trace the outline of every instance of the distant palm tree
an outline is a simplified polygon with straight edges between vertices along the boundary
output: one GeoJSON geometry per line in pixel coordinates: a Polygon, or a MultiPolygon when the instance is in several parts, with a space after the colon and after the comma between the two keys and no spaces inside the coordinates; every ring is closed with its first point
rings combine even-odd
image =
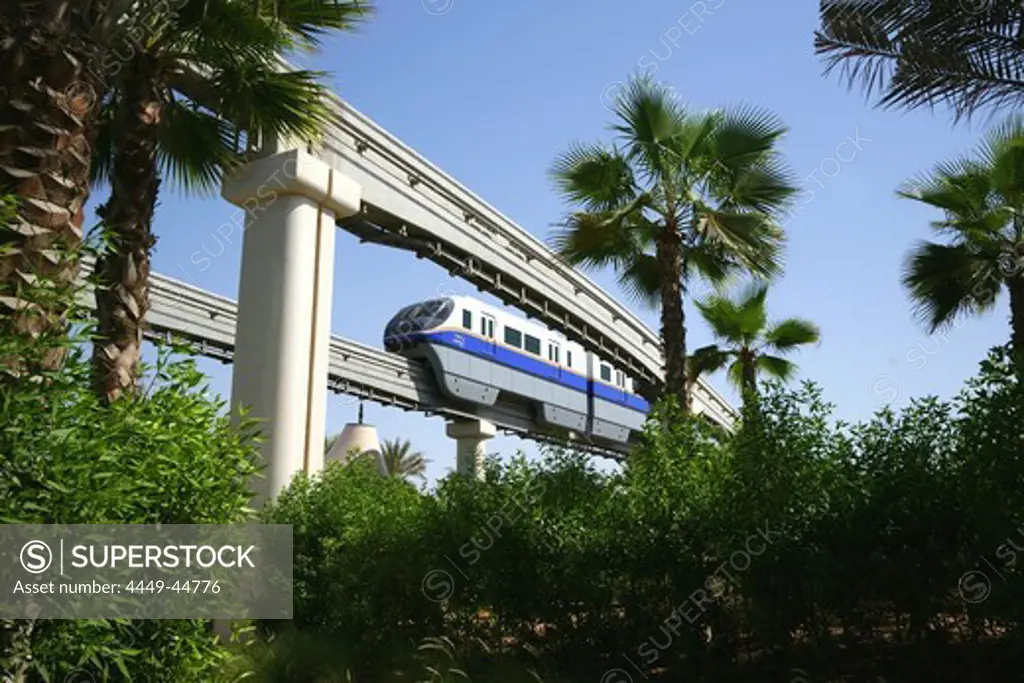
{"type": "Polygon", "coordinates": [[[400,477],[407,480],[411,476],[426,480],[425,473],[426,465],[429,461],[424,456],[422,452],[412,450],[412,446],[410,440],[384,440],[381,446],[381,451],[389,476],[400,477]]]}
{"type": "Polygon", "coordinates": [[[978,314],[990,310],[1004,286],[1009,296],[1012,347],[1017,369],[1024,379],[1024,117],[1014,116],[992,130],[973,159],[963,159],[938,165],[933,171],[903,186],[897,194],[942,210],[944,218],[931,224],[937,232],[950,238],[950,245],[921,241],[908,255],[902,280],[931,332],[950,324],[962,313],[978,314]]]}
{"type": "Polygon", "coordinates": [[[755,392],[757,376],[759,371],[786,381],[794,373],[796,366],[790,361],[770,353],[786,354],[799,346],[818,342],[820,335],[818,327],[805,320],[790,318],[768,326],[765,305],[768,288],[763,283],[750,286],[736,301],[722,296],[713,296],[696,304],[717,337],[727,342],[726,346],[709,345],[696,350],[690,360],[688,375],[692,384],[703,373],[716,372],[732,360],[728,370],[729,380],[744,392],[755,392]]]}
{"type": "Polygon", "coordinates": [[[1024,103],[1024,8],[1019,0],[820,0],[821,28],[814,34],[817,53],[826,55],[828,71],[841,66],[850,83],[861,82],[869,93],[875,89],[884,90],[880,103],[884,106],[901,106],[911,109],[943,102],[953,107],[957,117],[967,116],[984,105],[1019,106],[1024,103]]]}
{"type": "Polygon", "coordinates": [[[559,189],[579,210],[570,214],[552,239],[554,248],[571,264],[595,267],[611,266],[618,272],[620,284],[643,302],[660,307],[665,373],[665,394],[676,396],[682,406],[689,407],[689,394],[685,371],[686,333],[683,304],[684,284],[698,274],[718,283],[734,271],[748,271],[764,276],[777,272],[782,233],[778,220],[796,189],[777,152],[777,143],[787,129],[771,114],[749,107],[730,112],[690,112],[675,104],[664,89],[643,78],[632,81],[616,106],[617,124],[612,126],[624,148],[575,144],[555,162],[552,173],[559,189]]]}

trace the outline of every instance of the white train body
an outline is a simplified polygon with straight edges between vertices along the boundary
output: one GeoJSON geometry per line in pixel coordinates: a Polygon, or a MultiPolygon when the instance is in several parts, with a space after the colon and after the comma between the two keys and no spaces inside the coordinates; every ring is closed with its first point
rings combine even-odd
{"type": "Polygon", "coordinates": [[[633,381],[623,371],[555,331],[502,309],[463,295],[428,300],[402,308],[389,322],[384,333],[385,349],[410,357],[423,358],[430,364],[443,394],[450,399],[485,406],[493,406],[499,395],[533,404],[539,423],[571,430],[598,441],[628,442],[630,433],[642,429],[650,404],[634,392],[633,381]]]}

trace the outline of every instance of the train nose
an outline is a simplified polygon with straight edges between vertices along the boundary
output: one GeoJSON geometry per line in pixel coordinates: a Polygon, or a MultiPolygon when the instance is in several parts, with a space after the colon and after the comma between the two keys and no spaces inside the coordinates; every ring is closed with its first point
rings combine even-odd
{"type": "Polygon", "coordinates": [[[390,351],[399,351],[412,346],[419,340],[420,332],[432,329],[440,324],[450,315],[454,305],[451,299],[446,298],[426,301],[408,306],[397,313],[385,328],[384,341],[385,348],[390,351]]]}
{"type": "Polygon", "coordinates": [[[423,328],[415,321],[404,317],[393,319],[386,327],[383,341],[385,349],[391,352],[400,352],[401,350],[410,346],[414,343],[414,334],[423,328]]]}

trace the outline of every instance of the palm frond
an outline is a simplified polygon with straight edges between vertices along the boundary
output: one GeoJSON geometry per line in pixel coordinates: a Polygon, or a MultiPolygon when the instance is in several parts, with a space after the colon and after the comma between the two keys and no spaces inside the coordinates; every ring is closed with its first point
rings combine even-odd
{"type": "Polygon", "coordinates": [[[783,381],[789,380],[796,373],[796,365],[788,360],[779,357],[768,355],[759,355],[754,362],[757,370],[783,381]]]}
{"type": "Polygon", "coordinates": [[[722,349],[713,344],[696,349],[687,359],[687,380],[693,384],[702,375],[714,373],[721,369],[735,355],[735,351],[722,349]]]}
{"type": "Polygon", "coordinates": [[[262,131],[269,136],[290,136],[307,141],[316,141],[322,138],[325,129],[330,120],[330,112],[327,102],[328,89],[320,82],[323,73],[301,70],[279,72],[272,65],[254,63],[232,64],[217,71],[210,79],[211,90],[219,94],[219,101],[212,108],[243,132],[262,131]]]}
{"type": "Polygon", "coordinates": [[[662,271],[657,259],[654,255],[643,253],[636,253],[620,268],[617,279],[618,283],[623,289],[627,297],[649,308],[657,309],[661,304],[662,271]]]}
{"type": "Polygon", "coordinates": [[[781,268],[781,259],[783,240],[781,229],[767,215],[756,212],[738,212],[715,209],[702,202],[698,202],[699,219],[697,227],[703,239],[721,244],[726,249],[733,253],[739,261],[756,276],[766,278],[773,277],[781,268]]]}
{"type": "Polygon", "coordinates": [[[950,237],[955,241],[968,241],[979,245],[1001,238],[1006,228],[1012,224],[1016,211],[1013,207],[1003,203],[993,186],[994,166],[985,166],[972,160],[959,160],[938,165],[935,170],[901,186],[897,192],[898,196],[918,201],[943,211],[944,218],[929,223],[937,233],[950,237]]]}
{"type": "Polygon", "coordinates": [[[319,47],[322,36],[331,31],[355,32],[374,15],[375,7],[367,0],[247,0],[258,4],[261,16],[271,16],[284,25],[288,31],[299,37],[307,47],[319,47]]]}
{"type": "Polygon", "coordinates": [[[1011,108],[1024,102],[1024,62],[1020,38],[1024,9],[1017,0],[989,0],[966,7],[961,0],[820,0],[821,27],[815,34],[815,51],[826,58],[826,74],[838,68],[850,86],[860,82],[869,96],[878,91],[880,106],[914,108],[942,103],[950,104],[958,118],[968,116],[986,106],[1011,108]]]}
{"type": "Polygon", "coordinates": [[[610,213],[580,213],[570,214],[562,223],[556,225],[549,239],[552,249],[570,265],[597,268],[609,265],[620,267],[624,264],[628,264],[632,258],[643,251],[643,246],[639,232],[631,228],[632,223],[610,213]]]}
{"type": "Polygon", "coordinates": [[[239,159],[232,151],[232,130],[227,122],[212,114],[189,106],[181,101],[174,101],[165,106],[163,124],[159,129],[159,140],[158,153],[162,175],[169,178],[174,186],[184,191],[205,194],[219,190],[224,172],[238,163],[239,159]]]}
{"type": "Polygon", "coordinates": [[[732,385],[741,390],[743,389],[744,383],[744,361],[742,357],[737,356],[735,360],[730,365],[727,371],[727,379],[732,385]]]}
{"type": "Polygon", "coordinates": [[[896,192],[898,196],[919,201],[944,211],[949,215],[962,216],[976,216],[985,212],[988,208],[991,183],[989,169],[972,159],[962,158],[938,164],[931,172],[921,175],[901,185],[896,192]]]}
{"type": "Polygon", "coordinates": [[[793,173],[787,166],[772,158],[738,173],[730,173],[713,190],[723,201],[723,208],[732,209],[751,210],[769,215],[777,219],[785,215],[799,189],[793,173]]]}
{"type": "Polygon", "coordinates": [[[685,282],[698,275],[716,286],[724,286],[733,277],[744,270],[744,265],[732,252],[719,243],[715,242],[702,241],[686,248],[684,255],[684,269],[683,278],[685,282]]]}
{"type": "Polygon", "coordinates": [[[713,110],[687,115],[681,123],[672,142],[673,149],[677,149],[684,163],[690,164],[704,156],[708,156],[714,135],[724,116],[724,112],[713,110]]]}
{"type": "Polygon", "coordinates": [[[630,163],[616,150],[594,145],[585,145],[577,142],[570,145],[569,150],[557,158],[549,172],[558,190],[568,201],[580,205],[588,212],[607,212],[631,203],[639,193],[630,163]]]}
{"type": "Polygon", "coordinates": [[[748,286],[736,300],[720,295],[713,295],[702,301],[696,302],[697,307],[716,335],[739,346],[749,348],[764,329],[766,322],[765,300],[767,295],[767,284],[756,282],[748,286]]]}
{"type": "Polygon", "coordinates": [[[259,13],[251,0],[221,0],[215,3],[204,0],[188,0],[176,14],[174,22],[162,38],[159,51],[168,62],[189,63],[202,69],[234,62],[240,64],[251,62],[269,63],[295,45],[295,37],[282,25],[259,13]]]}
{"type": "Polygon", "coordinates": [[[640,170],[644,180],[655,185],[673,176],[681,164],[682,145],[685,141],[683,130],[686,125],[686,116],[682,108],[675,104],[666,89],[656,84],[648,76],[631,79],[616,105],[615,112],[620,122],[611,126],[612,130],[618,133],[624,145],[626,158],[640,170]]]}
{"type": "Polygon", "coordinates": [[[767,283],[754,281],[741,294],[736,307],[737,321],[745,341],[749,346],[763,330],[767,321],[767,316],[765,302],[768,290],[767,283]]]}
{"type": "Polygon", "coordinates": [[[721,295],[713,295],[694,303],[716,336],[737,345],[742,344],[744,340],[744,332],[740,308],[733,300],[721,295]]]}
{"type": "Polygon", "coordinates": [[[920,241],[908,256],[903,269],[902,283],[908,290],[914,305],[915,314],[927,324],[931,332],[951,323],[962,313],[978,313],[989,309],[994,303],[1002,284],[998,260],[991,255],[987,258],[965,243],[950,246],[920,241]]]}
{"type": "Polygon", "coordinates": [[[819,342],[820,337],[820,331],[818,327],[808,320],[796,318],[790,318],[774,324],[765,332],[765,342],[769,347],[781,352],[786,352],[798,346],[819,342]]]}
{"type": "Polygon", "coordinates": [[[979,149],[978,153],[990,172],[991,187],[1004,204],[1017,209],[1024,205],[1024,118],[1020,115],[1012,115],[992,129],[979,149]]]}
{"type": "Polygon", "coordinates": [[[425,471],[428,461],[421,452],[413,450],[411,442],[407,439],[396,439],[392,440],[384,440],[381,445],[381,455],[390,476],[405,478],[413,476],[425,479],[425,471]]]}
{"type": "Polygon", "coordinates": [[[978,146],[976,152],[981,163],[987,167],[993,166],[1000,150],[1020,140],[1024,135],[1024,114],[1012,113],[990,128],[978,146]]]}
{"type": "Polygon", "coordinates": [[[726,111],[710,139],[711,148],[709,156],[715,164],[735,173],[757,166],[767,159],[776,157],[776,146],[788,129],[776,115],[767,110],[750,105],[744,105],[726,111]]]}

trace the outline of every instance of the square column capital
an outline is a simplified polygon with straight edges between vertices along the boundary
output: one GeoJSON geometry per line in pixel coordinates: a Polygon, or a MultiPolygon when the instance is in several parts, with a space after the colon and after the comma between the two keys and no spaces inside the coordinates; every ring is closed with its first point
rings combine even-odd
{"type": "Polygon", "coordinates": [[[446,434],[449,438],[458,439],[473,439],[484,440],[492,438],[496,435],[496,428],[494,424],[485,420],[461,420],[451,422],[446,425],[446,434]]]}
{"type": "Polygon", "coordinates": [[[232,204],[248,210],[256,206],[270,205],[281,195],[301,196],[333,213],[336,219],[356,215],[361,209],[362,189],[360,185],[319,159],[300,149],[292,149],[254,160],[225,178],[221,195],[232,204]]]}

